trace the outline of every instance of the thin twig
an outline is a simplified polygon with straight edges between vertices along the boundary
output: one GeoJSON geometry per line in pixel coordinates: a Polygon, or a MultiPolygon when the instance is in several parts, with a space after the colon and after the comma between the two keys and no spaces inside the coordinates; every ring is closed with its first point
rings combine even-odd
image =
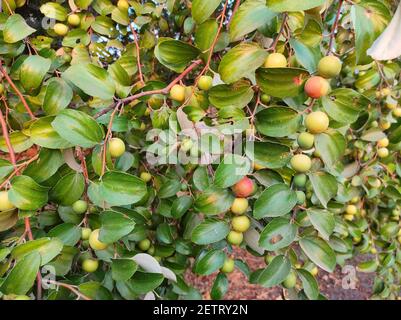
{"type": "Polygon", "coordinates": [[[340,20],[341,11],[343,3],[343,0],[339,0],[339,4],[335,20],[331,31],[330,36],[328,48],[326,55],[328,55],[332,53],[332,49],[335,35],[338,28],[339,18],[340,20]]]}
{"type": "Polygon", "coordinates": [[[140,47],[138,41],[138,37],[137,33],[131,23],[130,22],[129,26],[133,35],[136,48],[137,64],[139,75],[140,81],[143,86],[145,84],[143,76],[141,63],[140,52],[140,47]]]}
{"type": "Polygon", "coordinates": [[[275,51],[280,38],[283,35],[288,18],[288,14],[286,13],[284,13],[283,16],[283,20],[278,34],[274,41],[268,50],[271,51],[275,51]]]}
{"type": "Polygon", "coordinates": [[[48,279],[49,280],[45,280],[50,284],[54,284],[57,286],[63,287],[69,290],[75,294],[79,298],[81,298],[85,300],[93,300],[82,293],[77,289],[76,290],[76,286],[71,285],[64,283],[48,279]]]}
{"type": "Polygon", "coordinates": [[[2,60],[0,60],[0,71],[6,79],[15,92],[19,97],[27,112],[31,118],[32,119],[36,119],[25,99],[20,91],[16,86],[12,80],[9,76],[7,72],[4,68],[2,64],[2,60]]]}

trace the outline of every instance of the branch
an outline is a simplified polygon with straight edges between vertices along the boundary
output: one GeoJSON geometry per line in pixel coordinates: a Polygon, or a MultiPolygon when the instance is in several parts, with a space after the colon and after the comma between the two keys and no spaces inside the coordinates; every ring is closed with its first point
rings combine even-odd
{"type": "Polygon", "coordinates": [[[76,290],[76,286],[75,286],[60,282],[48,279],[47,282],[51,284],[55,284],[57,286],[63,287],[69,290],[75,294],[76,294],[78,298],[81,298],[85,300],[93,300],[82,293],[77,289],[76,290]]]}
{"type": "Polygon", "coordinates": [[[6,79],[15,92],[19,97],[27,112],[30,116],[32,120],[35,119],[36,119],[25,99],[20,91],[16,86],[12,80],[9,76],[7,72],[4,68],[2,64],[2,60],[0,60],[0,71],[6,79]]]}
{"type": "Polygon", "coordinates": [[[145,84],[142,71],[140,53],[140,48],[138,42],[138,36],[134,28],[130,22],[129,26],[133,35],[136,48],[137,64],[139,75],[140,81],[143,86],[145,84]]]}
{"type": "Polygon", "coordinates": [[[327,55],[331,54],[332,52],[333,43],[336,32],[338,28],[339,18],[340,20],[341,11],[343,3],[343,0],[339,0],[339,4],[335,20],[333,25],[332,30],[330,34],[330,38],[329,43],[328,50],[326,54],[327,55]]]}
{"type": "Polygon", "coordinates": [[[232,19],[238,9],[240,5],[241,0],[236,0],[235,4],[232,11],[231,17],[227,25],[227,29],[229,29],[232,21],[232,19]]]}
{"type": "Polygon", "coordinates": [[[9,137],[7,125],[2,112],[0,108],[0,121],[3,135],[10,155],[11,164],[12,163],[14,167],[14,170],[17,174],[18,170],[15,153],[11,143],[9,137]]]}
{"type": "Polygon", "coordinates": [[[275,51],[276,48],[280,38],[283,35],[285,26],[287,22],[288,18],[288,14],[286,13],[284,13],[283,16],[283,20],[278,34],[276,38],[271,46],[268,50],[271,51],[275,51]]]}
{"type": "Polygon", "coordinates": [[[173,86],[181,81],[186,76],[195,68],[200,65],[203,61],[201,59],[194,61],[189,67],[170,83],[169,85],[162,89],[147,91],[141,92],[126,98],[118,100],[118,101],[107,108],[104,109],[95,115],[94,118],[96,119],[114,109],[120,103],[124,105],[125,105],[135,100],[145,96],[156,94],[160,94],[167,95],[170,91],[173,86]]]}

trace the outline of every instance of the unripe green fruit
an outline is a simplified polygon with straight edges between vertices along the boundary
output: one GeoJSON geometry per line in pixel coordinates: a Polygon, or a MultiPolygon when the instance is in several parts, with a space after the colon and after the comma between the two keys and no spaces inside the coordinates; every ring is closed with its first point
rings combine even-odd
{"type": "Polygon", "coordinates": [[[15,300],[31,300],[31,298],[29,296],[25,295],[16,295],[14,299],[15,300]]]}
{"type": "Polygon", "coordinates": [[[199,89],[207,91],[213,86],[213,78],[209,76],[201,76],[198,82],[198,85],[199,89]]]}
{"type": "Polygon", "coordinates": [[[118,0],[117,5],[117,7],[121,10],[126,11],[124,10],[128,10],[129,6],[129,4],[127,0],[118,0]]]}
{"type": "Polygon", "coordinates": [[[270,96],[266,94],[262,94],[260,98],[262,103],[265,104],[269,103],[271,101],[271,97],[270,96]]]}
{"type": "Polygon", "coordinates": [[[0,191],[0,211],[7,211],[15,208],[15,206],[9,201],[8,192],[6,191],[0,191]]]}
{"type": "Polygon", "coordinates": [[[311,164],[311,160],[307,155],[299,154],[298,154],[293,156],[290,162],[291,164],[291,166],[295,171],[303,173],[309,171],[311,167],[312,163],[311,164]]]}
{"type": "Polygon", "coordinates": [[[314,139],[315,141],[314,135],[311,134],[307,132],[304,132],[299,135],[297,140],[298,142],[299,147],[305,150],[308,150],[312,148],[314,144],[314,139]]]}
{"type": "Polygon", "coordinates": [[[363,181],[361,177],[359,176],[354,176],[352,179],[351,184],[352,186],[357,187],[362,185],[363,183],[363,181]]]}
{"type": "Polygon", "coordinates": [[[81,228],[81,239],[84,240],[88,240],[92,231],[90,228],[86,228],[85,227],[81,228]]]}
{"type": "Polygon", "coordinates": [[[69,29],[65,24],[60,23],[56,23],[53,28],[55,33],[60,36],[64,36],[68,33],[69,29]]]}
{"type": "Polygon", "coordinates": [[[118,138],[112,138],[109,143],[108,146],[111,157],[116,158],[117,158],[124,154],[125,150],[125,145],[124,141],[118,138]]]}
{"type": "Polygon", "coordinates": [[[294,185],[299,188],[304,188],[306,184],[307,180],[307,176],[304,174],[298,174],[294,176],[294,185]]]}
{"type": "Polygon", "coordinates": [[[381,148],[377,150],[377,153],[380,158],[385,158],[389,156],[389,150],[386,148],[381,148]]]}
{"type": "Polygon", "coordinates": [[[401,108],[399,107],[398,107],[394,109],[393,112],[393,116],[397,118],[401,117],[401,108]]]}
{"type": "Polygon", "coordinates": [[[248,200],[245,198],[235,198],[231,207],[231,212],[237,215],[241,215],[245,213],[247,211],[249,204],[248,205],[248,200]]]}
{"type": "Polygon", "coordinates": [[[385,120],[381,120],[379,125],[382,130],[387,130],[391,127],[391,123],[385,120]]]}
{"type": "Polygon", "coordinates": [[[151,246],[151,241],[149,239],[145,239],[141,241],[138,244],[138,248],[143,251],[148,251],[151,246]]]}
{"type": "Polygon", "coordinates": [[[275,257],[276,256],[271,255],[267,254],[269,255],[265,255],[264,259],[266,264],[268,265],[268,264],[272,262],[275,257]]]}
{"type": "Polygon", "coordinates": [[[327,114],[321,111],[311,112],[306,118],[305,121],[305,125],[307,129],[310,133],[316,134],[325,132],[328,129],[329,125],[329,119],[327,115],[327,114]]]}
{"type": "Polygon", "coordinates": [[[142,172],[140,175],[140,177],[143,181],[147,183],[148,182],[152,179],[152,175],[150,173],[146,172],[142,172]]]}
{"type": "Polygon", "coordinates": [[[284,288],[290,289],[295,287],[297,281],[297,277],[295,272],[293,271],[291,271],[287,277],[283,282],[282,284],[284,288]]]}
{"type": "Polygon", "coordinates": [[[227,237],[227,240],[230,244],[235,245],[240,245],[242,243],[243,239],[243,234],[239,232],[235,231],[230,231],[227,237]]]}
{"type": "Polygon", "coordinates": [[[179,102],[183,102],[185,99],[185,87],[180,85],[174,85],[171,90],[170,93],[170,95],[171,99],[179,102]]]}
{"type": "Polygon", "coordinates": [[[93,230],[89,238],[89,243],[92,249],[97,250],[104,250],[106,249],[108,245],[100,241],[99,238],[100,229],[95,229],[97,230],[93,230]]]}
{"type": "Polygon", "coordinates": [[[342,65],[342,63],[340,59],[334,56],[326,56],[319,61],[318,66],[318,71],[319,75],[325,78],[333,78],[339,75],[341,71],[342,65]]]}
{"type": "Polygon", "coordinates": [[[230,273],[234,271],[235,267],[235,262],[234,260],[230,258],[226,258],[222,267],[220,270],[224,273],[230,273]]]}
{"type": "Polygon", "coordinates": [[[188,189],[188,185],[185,183],[181,183],[180,189],[182,190],[180,191],[187,191],[188,189]]]}
{"type": "Polygon", "coordinates": [[[247,231],[250,227],[251,223],[250,219],[246,216],[236,216],[231,220],[233,230],[242,233],[247,231]]]}
{"type": "Polygon", "coordinates": [[[4,86],[1,82],[0,85],[0,96],[3,95],[3,94],[5,90],[4,86]]]}
{"type": "Polygon", "coordinates": [[[72,14],[68,16],[67,20],[68,24],[73,25],[71,26],[76,26],[80,25],[81,20],[80,19],[79,15],[75,14],[72,14]]]}
{"type": "Polygon", "coordinates": [[[184,139],[181,143],[181,147],[180,148],[183,152],[187,152],[191,149],[193,145],[193,141],[189,138],[184,139]]]}
{"type": "Polygon", "coordinates": [[[99,264],[98,260],[92,259],[85,259],[82,263],[82,269],[86,272],[91,273],[95,272],[98,268],[99,264]]]}
{"type": "Polygon", "coordinates": [[[384,148],[388,147],[389,143],[389,139],[388,138],[384,138],[382,139],[377,142],[377,146],[380,148],[384,148]]]}
{"type": "Polygon", "coordinates": [[[349,215],[355,215],[357,212],[358,211],[356,206],[354,205],[348,205],[346,208],[346,213],[349,215]]]}
{"type": "Polygon", "coordinates": [[[79,201],[74,202],[72,206],[73,211],[78,214],[82,214],[86,212],[88,208],[88,203],[86,201],[82,200],[77,200],[79,201]]]}
{"type": "Polygon", "coordinates": [[[313,276],[317,276],[319,272],[319,270],[316,266],[314,267],[310,270],[310,272],[313,276]]]}
{"type": "Polygon", "coordinates": [[[271,53],[266,59],[264,65],[265,68],[283,68],[287,67],[287,60],[285,56],[283,54],[279,53],[271,53]]]}
{"type": "Polygon", "coordinates": [[[302,191],[296,191],[297,199],[297,204],[301,205],[305,203],[306,197],[305,193],[302,191]]]}

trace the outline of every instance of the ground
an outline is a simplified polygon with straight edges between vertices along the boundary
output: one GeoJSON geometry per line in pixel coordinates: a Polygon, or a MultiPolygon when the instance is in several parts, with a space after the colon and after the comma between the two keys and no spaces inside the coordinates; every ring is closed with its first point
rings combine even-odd
{"type": "MultiPolygon", "coordinates": [[[[365,300],[370,298],[373,279],[373,274],[356,273],[357,282],[354,289],[343,289],[343,280],[346,275],[342,274],[342,270],[339,266],[334,273],[330,274],[321,270],[319,272],[319,283],[321,292],[330,300],[365,300]]],[[[270,288],[264,288],[258,285],[249,284],[245,276],[237,270],[229,275],[229,279],[230,287],[228,292],[224,298],[226,300],[282,300],[282,291],[280,287],[270,288]]],[[[209,294],[216,274],[208,276],[199,276],[188,272],[186,276],[187,280],[199,290],[205,299],[211,299],[209,294]]],[[[252,256],[246,250],[238,249],[234,253],[234,257],[246,260],[252,271],[266,266],[262,258],[252,256]]],[[[351,261],[346,264],[355,267],[356,261],[351,261]]]]}

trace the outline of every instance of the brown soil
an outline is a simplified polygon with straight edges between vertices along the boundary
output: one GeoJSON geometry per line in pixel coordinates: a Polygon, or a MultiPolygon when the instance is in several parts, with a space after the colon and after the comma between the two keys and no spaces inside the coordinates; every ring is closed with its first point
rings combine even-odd
{"type": "MultiPolygon", "coordinates": [[[[373,281],[373,274],[356,273],[357,282],[354,289],[343,289],[342,283],[344,276],[342,273],[341,268],[337,268],[334,273],[330,274],[319,269],[318,277],[321,293],[331,300],[368,300],[371,294],[371,289],[373,281]]],[[[249,284],[245,275],[238,270],[236,270],[229,275],[229,282],[230,286],[228,292],[224,298],[226,300],[279,300],[283,299],[281,287],[265,288],[258,285],[249,284]]],[[[186,276],[187,281],[200,291],[204,299],[210,299],[210,290],[213,284],[216,274],[208,276],[201,276],[188,272],[186,276]]],[[[246,261],[251,269],[255,270],[266,266],[262,258],[252,256],[246,251],[238,248],[234,253],[235,257],[246,261]]],[[[354,267],[359,259],[353,261],[349,261],[347,264],[354,267]]]]}

